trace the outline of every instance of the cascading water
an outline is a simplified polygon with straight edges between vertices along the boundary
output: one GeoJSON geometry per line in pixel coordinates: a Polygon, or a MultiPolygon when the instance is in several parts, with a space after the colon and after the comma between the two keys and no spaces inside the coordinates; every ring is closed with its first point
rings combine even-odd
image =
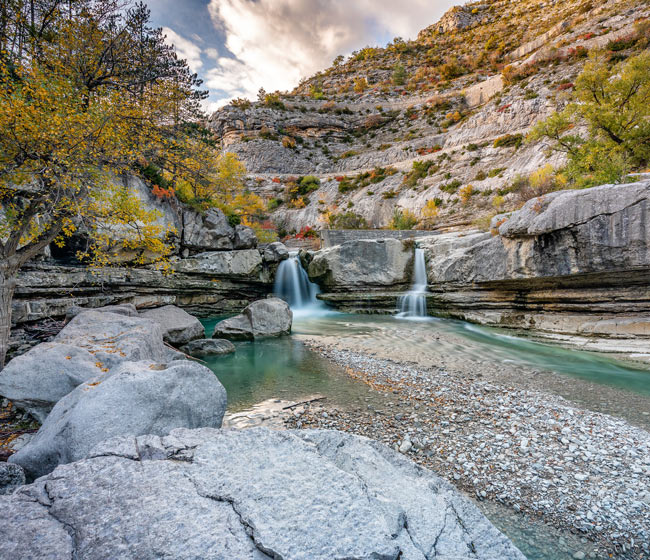
{"type": "Polygon", "coordinates": [[[276,276],[274,288],[274,294],[283,299],[287,302],[294,313],[297,311],[316,312],[325,310],[324,304],[320,301],[316,297],[319,292],[318,286],[314,283],[310,282],[309,278],[301,263],[297,252],[291,252],[289,258],[283,261],[279,266],[276,276]]]}
{"type": "Polygon", "coordinates": [[[404,318],[423,318],[427,317],[426,295],[427,289],[427,279],[424,252],[421,248],[415,248],[415,257],[413,281],[412,286],[408,293],[399,298],[398,303],[400,310],[397,317],[404,318]]]}

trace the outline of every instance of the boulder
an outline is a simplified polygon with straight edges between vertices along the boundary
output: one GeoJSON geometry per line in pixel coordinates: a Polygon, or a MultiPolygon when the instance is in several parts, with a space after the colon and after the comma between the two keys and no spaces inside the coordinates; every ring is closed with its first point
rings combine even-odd
{"type": "Polygon", "coordinates": [[[226,407],[226,392],[212,371],[198,363],[186,361],[163,365],[148,361],[126,362],[112,371],[80,385],[56,404],[33,439],[19,451],[10,457],[9,461],[21,465],[30,479],[49,473],[58,465],[81,459],[98,443],[113,436],[151,434],[164,436],[175,428],[220,427],[226,407]]]}
{"type": "Polygon", "coordinates": [[[238,250],[245,249],[249,249],[257,247],[258,239],[253,229],[247,226],[242,225],[238,225],[235,227],[234,242],[234,249],[238,250]]]}
{"type": "Polygon", "coordinates": [[[25,484],[26,480],[24,471],[20,465],[9,463],[0,463],[0,495],[13,493],[16,488],[25,484]]]}
{"type": "Polygon", "coordinates": [[[200,358],[209,356],[229,354],[230,353],[235,352],[235,347],[229,340],[221,339],[203,339],[199,340],[195,340],[186,345],[181,348],[183,352],[192,356],[200,358]]]}
{"type": "Polygon", "coordinates": [[[57,402],[81,383],[102,374],[105,368],[89,350],[69,344],[50,342],[37,345],[26,353],[11,360],[0,373],[0,394],[12,401],[17,407],[28,412],[37,420],[42,423],[57,402]]]}
{"type": "Polygon", "coordinates": [[[479,560],[525,560],[516,547],[485,518],[479,509],[444,480],[379,443],[361,437],[330,431],[275,431],[259,428],[247,430],[176,430],[166,437],[145,436],[116,438],[103,442],[83,460],[57,468],[55,472],[1,499],[0,534],[4,534],[3,553],[12,558],[82,558],[86,560],[174,558],[180,560],[200,558],[315,560],[338,558],[381,559],[473,558],[479,560]]]}
{"type": "Polygon", "coordinates": [[[254,302],[245,308],[242,314],[233,317],[220,322],[215,326],[214,338],[224,338],[238,340],[248,340],[286,335],[290,334],[293,315],[287,303],[279,298],[270,298],[254,302]]]}
{"type": "Polygon", "coordinates": [[[455,233],[431,237],[419,242],[426,252],[430,283],[452,283],[491,282],[509,280],[553,278],[591,274],[598,274],[650,268],[650,230],[647,226],[647,215],[650,210],[650,180],[624,185],[607,185],[581,190],[558,191],[530,200],[520,209],[494,223],[500,235],[455,233]]]}
{"type": "Polygon", "coordinates": [[[50,342],[40,344],[10,361],[0,373],[0,394],[13,402],[17,407],[28,412],[42,423],[56,403],[81,383],[98,376],[128,360],[149,360],[165,362],[173,358],[175,353],[163,344],[162,333],[159,326],[151,320],[117,314],[99,309],[80,313],[50,342]]]}
{"type": "Polygon", "coordinates": [[[193,251],[209,251],[232,250],[235,236],[235,231],[222,211],[218,209],[210,209],[203,214],[189,210],[183,210],[183,225],[182,246],[193,251]]]}
{"type": "Polygon", "coordinates": [[[289,258],[289,251],[283,243],[279,242],[274,242],[267,245],[264,250],[263,255],[263,260],[268,263],[278,263],[289,258]]]}
{"type": "Polygon", "coordinates": [[[158,324],[152,320],[140,317],[130,317],[113,313],[104,313],[97,309],[79,314],[54,338],[54,342],[72,345],[88,350],[101,363],[103,368],[111,368],[126,361],[150,360],[158,362],[166,362],[175,353],[163,344],[162,330],[158,324]]]}
{"type": "Polygon", "coordinates": [[[199,320],[182,309],[172,305],[162,307],[142,312],[140,316],[155,322],[161,327],[163,335],[163,340],[177,347],[188,343],[193,340],[203,338],[205,331],[203,326],[199,320]]]}
{"type": "Polygon", "coordinates": [[[413,242],[394,239],[383,239],[379,240],[366,240],[350,241],[330,248],[315,252],[307,270],[310,279],[331,291],[344,291],[350,289],[381,288],[391,288],[400,289],[408,287],[413,266],[414,250],[413,242]]]}
{"type": "Polygon", "coordinates": [[[252,326],[249,318],[242,314],[223,320],[216,325],[213,335],[216,339],[224,338],[232,340],[253,340],[254,336],[252,330],[252,326]]]}

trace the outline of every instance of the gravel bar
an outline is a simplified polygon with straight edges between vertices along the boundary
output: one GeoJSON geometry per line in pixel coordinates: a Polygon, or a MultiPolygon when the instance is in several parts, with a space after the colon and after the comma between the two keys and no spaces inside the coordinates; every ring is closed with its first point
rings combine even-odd
{"type": "Polygon", "coordinates": [[[312,407],[296,412],[286,422],[289,427],[306,428],[318,427],[347,431],[382,441],[436,472],[477,499],[495,501],[520,512],[539,517],[546,523],[584,536],[595,545],[588,557],[603,558],[614,557],[635,560],[650,558],[650,433],[611,416],[573,407],[562,397],[480,381],[480,372],[464,375],[434,367],[427,368],[381,359],[319,343],[312,338],[308,343],[310,347],[346,369],[349,374],[381,392],[393,395],[384,404],[370,404],[363,410],[347,410],[312,407]]]}

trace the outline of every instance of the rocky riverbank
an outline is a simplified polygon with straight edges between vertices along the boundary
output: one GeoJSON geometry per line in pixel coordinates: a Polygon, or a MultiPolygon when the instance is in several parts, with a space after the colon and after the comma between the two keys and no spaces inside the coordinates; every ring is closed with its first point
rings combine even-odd
{"type": "Polygon", "coordinates": [[[312,338],[309,345],[330,359],[347,368],[349,373],[381,392],[392,394],[391,400],[383,409],[351,410],[319,408],[293,415],[286,423],[291,427],[336,429],[370,437],[391,446],[437,473],[480,500],[494,501],[541,518],[547,523],[583,535],[593,544],[576,551],[577,557],[648,558],[650,549],[650,433],[613,417],[576,408],[560,397],[496,384],[481,379],[481,372],[453,372],[444,367],[420,367],[325,345],[312,338]]]}

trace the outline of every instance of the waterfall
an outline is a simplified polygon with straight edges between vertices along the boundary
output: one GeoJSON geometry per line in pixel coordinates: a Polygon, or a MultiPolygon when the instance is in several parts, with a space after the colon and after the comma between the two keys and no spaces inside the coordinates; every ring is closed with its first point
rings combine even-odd
{"type": "Polygon", "coordinates": [[[426,298],[427,286],[427,278],[424,251],[419,248],[415,248],[415,258],[413,279],[413,283],[409,292],[399,298],[398,303],[400,310],[398,317],[405,318],[423,318],[427,316],[426,298]]]}
{"type": "Polygon", "coordinates": [[[302,266],[297,252],[291,252],[289,258],[281,262],[277,271],[274,289],[274,294],[287,302],[294,313],[297,311],[322,311],[325,309],[323,303],[316,298],[319,291],[318,286],[310,281],[306,272],[302,266]]]}

